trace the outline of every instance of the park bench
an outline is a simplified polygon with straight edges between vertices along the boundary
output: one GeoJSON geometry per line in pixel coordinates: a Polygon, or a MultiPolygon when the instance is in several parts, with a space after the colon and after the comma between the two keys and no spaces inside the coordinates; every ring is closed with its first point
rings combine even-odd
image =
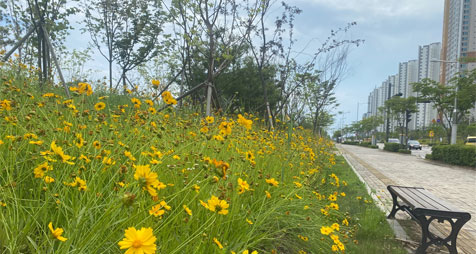
{"type": "Polygon", "coordinates": [[[412,218],[418,222],[422,230],[422,235],[420,244],[416,251],[417,254],[424,254],[429,246],[433,244],[446,246],[451,254],[457,254],[456,242],[459,231],[466,222],[470,220],[471,216],[468,212],[463,212],[447,202],[437,197],[421,187],[408,187],[389,185],[387,188],[392,196],[393,202],[392,210],[388,216],[389,219],[394,217],[397,211],[402,210],[406,211],[412,218]],[[451,224],[451,232],[447,237],[442,238],[431,233],[429,227],[433,219],[440,223],[447,221],[451,224]]]}

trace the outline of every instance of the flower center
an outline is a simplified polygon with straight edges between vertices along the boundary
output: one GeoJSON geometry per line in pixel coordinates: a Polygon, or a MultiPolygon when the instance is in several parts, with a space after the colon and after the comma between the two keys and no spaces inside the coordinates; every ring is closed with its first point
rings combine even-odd
{"type": "Polygon", "coordinates": [[[132,247],[137,248],[141,247],[142,245],[142,241],[138,239],[134,240],[134,242],[132,243],[132,247]]]}

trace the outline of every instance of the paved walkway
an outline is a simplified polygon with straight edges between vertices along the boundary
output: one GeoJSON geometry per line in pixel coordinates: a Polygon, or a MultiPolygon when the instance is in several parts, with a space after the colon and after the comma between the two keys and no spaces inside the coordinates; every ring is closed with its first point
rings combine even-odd
{"type": "MultiPolygon", "coordinates": [[[[407,186],[418,186],[423,187],[438,196],[443,197],[450,202],[464,211],[468,211],[472,215],[472,219],[465,224],[458,237],[458,246],[461,253],[476,254],[476,170],[453,166],[448,166],[430,162],[416,156],[413,156],[387,152],[379,149],[372,149],[356,146],[338,144],[337,148],[342,152],[344,156],[370,188],[374,192],[373,196],[379,199],[385,210],[391,210],[391,197],[386,188],[387,185],[391,184],[407,186]]],[[[406,214],[400,212],[400,218],[406,214]]],[[[438,230],[443,228],[437,225],[438,230]]]]}

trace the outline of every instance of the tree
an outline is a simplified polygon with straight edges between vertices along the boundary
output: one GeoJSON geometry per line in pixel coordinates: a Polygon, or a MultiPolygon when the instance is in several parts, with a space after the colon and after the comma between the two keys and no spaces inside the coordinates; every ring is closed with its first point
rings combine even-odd
{"type": "MultiPolygon", "coordinates": [[[[408,132],[408,123],[409,121],[407,115],[409,114],[418,112],[416,104],[416,97],[403,98],[398,96],[393,97],[386,101],[384,106],[386,110],[389,114],[391,120],[396,122],[401,132],[402,137],[405,130],[407,136],[408,132]]],[[[407,140],[405,137],[405,144],[407,140]]],[[[403,142],[403,140],[400,141],[403,142]]]]}
{"type": "MultiPolygon", "coordinates": [[[[206,98],[206,116],[211,115],[212,94],[214,86],[214,80],[230,62],[234,57],[239,57],[239,52],[253,26],[260,0],[255,0],[254,4],[250,4],[249,0],[242,1],[232,0],[217,0],[213,1],[205,0],[194,0],[197,2],[191,6],[198,10],[198,14],[200,18],[200,23],[205,31],[206,35],[203,39],[202,37],[200,45],[204,47],[204,51],[200,52],[207,58],[207,78],[206,83],[207,87],[206,98]]],[[[215,93],[215,102],[218,106],[218,95],[215,93]]]]}
{"type": "Polygon", "coordinates": [[[256,84],[259,84],[261,79],[260,75],[262,75],[266,81],[265,85],[268,93],[268,102],[271,108],[275,108],[279,100],[279,91],[277,86],[275,86],[276,68],[274,65],[268,66],[262,70],[262,73],[260,74],[255,62],[251,57],[247,57],[238,61],[234,61],[215,81],[224,102],[224,109],[231,113],[236,113],[251,112],[258,113],[262,115],[267,115],[267,109],[263,94],[263,89],[256,89],[256,84]]]}
{"type": "MultiPolygon", "coordinates": [[[[163,25],[165,22],[165,15],[161,8],[161,2],[158,0],[148,1],[150,0],[124,0],[119,2],[117,13],[118,21],[121,25],[116,28],[115,37],[112,47],[114,51],[113,56],[117,61],[121,69],[121,79],[123,84],[123,88],[127,89],[127,73],[142,64],[149,60],[158,54],[162,48],[162,44],[159,43],[159,37],[163,31],[163,25]]],[[[169,36],[163,36],[166,38],[169,36]]]]}
{"type": "Polygon", "coordinates": [[[476,101],[476,70],[459,74],[450,80],[449,84],[444,85],[430,79],[425,79],[418,83],[413,83],[414,91],[419,93],[418,101],[423,101],[432,103],[433,107],[437,109],[440,120],[439,124],[445,129],[448,140],[449,141],[451,137],[451,131],[454,123],[458,123],[462,119],[468,114],[470,109],[473,108],[476,101]],[[455,98],[457,106],[455,110],[455,98]]]}
{"type": "Polygon", "coordinates": [[[115,38],[119,27],[123,24],[120,22],[119,11],[119,7],[121,0],[93,0],[89,1],[83,1],[83,10],[85,14],[85,18],[84,22],[86,27],[84,31],[88,31],[90,35],[93,44],[99,51],[102,56],[108,61],[109,69],[109,89],[113,88],[112,81],[113,75],[112,66],[115,59],[114,51],[115,49],[115,38]],[[102,49],[105,45],[106,50],[102,49]]]}

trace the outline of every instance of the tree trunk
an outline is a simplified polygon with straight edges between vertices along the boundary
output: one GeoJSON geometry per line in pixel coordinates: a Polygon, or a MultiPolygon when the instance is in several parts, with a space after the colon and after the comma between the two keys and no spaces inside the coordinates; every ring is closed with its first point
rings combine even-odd
{"type": "Polygon", "coordinates": [[[274,129],[272,113],[271,115],[270,103],[269,105],[267,90],[265,82],[263,72],[261,64],[258,68],[259,72],[260,79],[263,91],[263,94],[266,107],[267,115],[269,123],[271,129],[274,129]]]}
{"type": "Polygon", "coordinates": [[[112,52],[110,51],[109,57],[110,55],[109,62],[109,83],[110,93],[112,90],[112,59],[111,61],[112,57],[111,59],[112,52]]]}
{"type": "Polygon", "coordinates": [[[213,80],[214,60],[215,42],[212,27],[209,23],[207,26],[209,39],[209,48],[208,65],[207,82],[206,103],[206,116],[211,116],[211,106],[212,92],[213,80]]]}

